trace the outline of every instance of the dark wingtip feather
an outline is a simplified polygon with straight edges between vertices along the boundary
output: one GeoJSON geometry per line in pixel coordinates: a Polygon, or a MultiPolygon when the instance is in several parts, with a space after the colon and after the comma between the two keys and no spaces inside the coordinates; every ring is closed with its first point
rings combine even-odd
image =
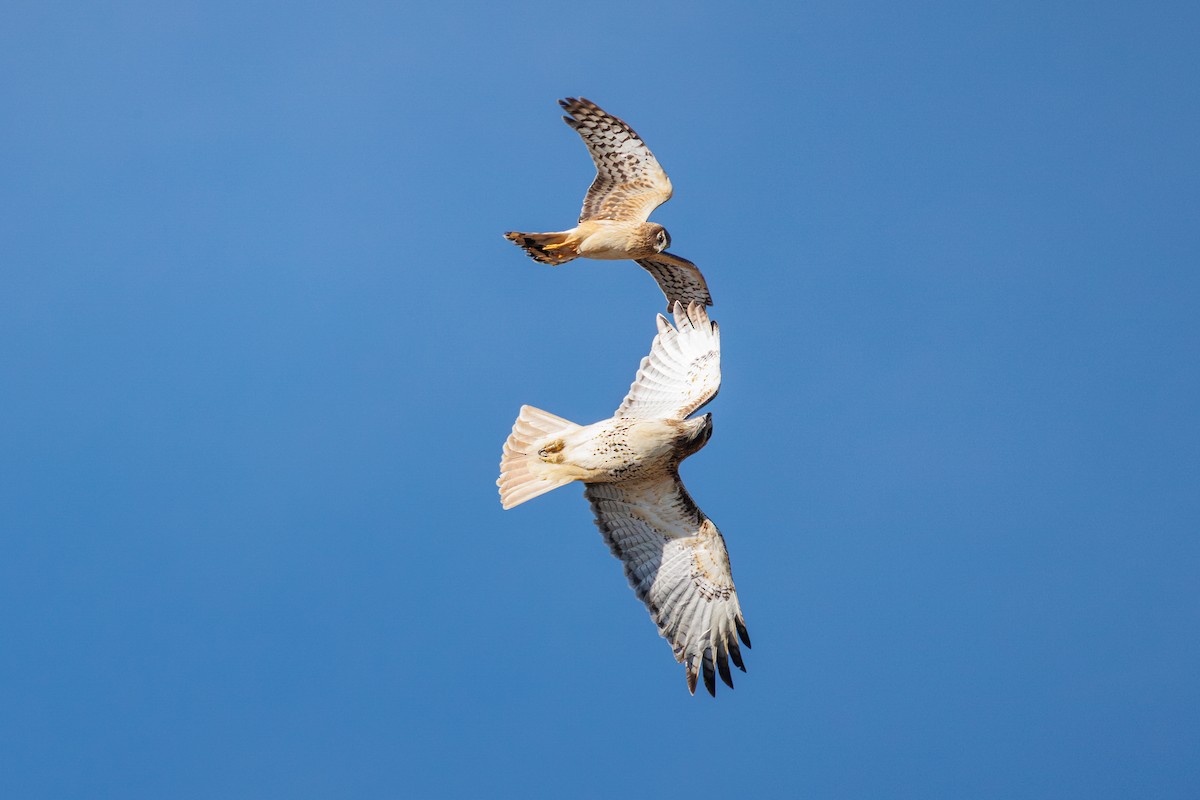
{"type": "Polygon", "coordinates": [[[697,679],[697,675],[690,665],[685,668],[686,672],[686,679],[689,692],[693,695],[695,694],[697,679]]]}
{"type": "Polygon", "coordinates": [[[743,663],[738,644],[736,639],[731,639],[728,643],[729,655],[735,666],[742,671],[746,673],[746,669],[743,663]]]}
{"type": "Polygon", "coordinates": [[[726,653],[723,648],[718,648],[717,653],[717,665],[718,671],[722,680],[729,688],[733,689],[733,684],[726,653]]]}
{"type": "Polygon", "coordinates": [[[711,696],[715,697],[715,675],[711,655],[707,650],[702,661],[703,676],[705,687],[711,696]]]}
{"type": "Polygon", "coordinates": [[[738,635],[747,648],[751,648],[752,647],[746,627],[742,619],[739,617],[735,619],[738,635]]]}

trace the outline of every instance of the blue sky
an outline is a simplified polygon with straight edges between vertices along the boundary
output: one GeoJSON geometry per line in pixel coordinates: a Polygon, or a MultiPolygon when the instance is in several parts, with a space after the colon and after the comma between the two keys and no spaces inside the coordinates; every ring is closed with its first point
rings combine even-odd
{"type": "Polygon", "coordinates": [[[185,3],[13,4],[0,27],[3,174],[0,196],[0,789],[6,797],[599,797],[738,792],[746,796],[836,798],[1195,797],[1200,790],[1200,423],[1200,275],[1200,11],[1186,3],[615,3],[595,15],[580,5],[185,3]],[[502,231],[560,229],[573,221],[593,168],[554,101],[582,94],[630,122],[656,151],[677,192],[654,216],[707,275],[722,331],[724,378],[712,442],[682,468],[689,490],[726,535],[753,644],[735,691],[695,697],[602,543],[576,486],[502,513],[494,486],[501,445],[522,402],[586,423],[612,414],[649,346],[662,296],[633,263],[538,266],[501,238],[502,231]]]}

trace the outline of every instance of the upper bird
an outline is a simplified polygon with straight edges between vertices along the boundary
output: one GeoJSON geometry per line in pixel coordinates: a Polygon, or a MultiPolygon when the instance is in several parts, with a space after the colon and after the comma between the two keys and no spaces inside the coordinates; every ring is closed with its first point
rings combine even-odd
{"type": "Polygon", "coordinates": [[[710,693],[714,695],[717,675],[732,688],[729,662],[745,671],[737,639],[750,646],[723,537],[711,520],[698,508],[680,480],[678,464],[706,444],[712,432],[711,414],[688,418],[717,394],[720,384],[719,330],[699,302],[693,302],[685,309],[678,302],[673,308],[674,327],[660,314],[657,334],[625,399],[613,417],[584,427],[531,406],[523,406],[503,450],[498,487],[506,510],[572,481],[583,481],[598,526],[613,555],[623,561],[626,577],[684,666],[688,689],[694,693],[699,676],[710,693]]]}
{"type": "Polygon", "coordinates": [[[535,260],[555,266],[580,257],[605,260],[632,259],[652,274],[667,298],[668,313],[676,300],[686,305],[691,301],[713,305],[704,277],[694,263],[665,251],[672,241],[664,226],[647,221],[652,211],[673,196],[670,180],[648,147],[629,125],[584,98],[568,98],[558,102],[569,115],[562,119],[580,134],[596,165],[597,175],[586,194],[577,226],[569,230],[549,233],[507,232],[504,236],[522,248],[535,260]]]}

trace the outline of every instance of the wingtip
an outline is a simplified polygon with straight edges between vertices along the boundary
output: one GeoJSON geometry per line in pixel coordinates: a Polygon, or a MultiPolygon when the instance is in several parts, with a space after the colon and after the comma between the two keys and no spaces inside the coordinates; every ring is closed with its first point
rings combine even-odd
{"type": "Polygon", "coordinates": [[[575,97],[569,96],[558,100],[559,105],[566,110],[570,111],[574,108],[579,107],[594,107],[597,105],[583,96],[575,97]]]}
{"type": "Polygon", "coordinates": [[[676,300],[672,310],[673,315],[675,320],[676,328],[679,329],[683,327],[686,322],[690,326],[692,322],[690,315],[693,303],[690,303],[685,307],[680,301],[676,300]]]}
{"type": "Polygon", "coordinates": [[[730,658],[738,669],[745,673],[746,671],[740,652],[736,638],[730,638],[727,642],[730,658]]]}
{"type": "Polygon", "coordinates": [[[706,652],[702,661],[702,667],[704,684],[711,697],[715,697],[716,685],[715,674],[712,661],[710,654],[706,652]]]}
{"type": "Polygon", "coordinates": [[[724,648],[718,648],[716,661],[718,672],[723,682],[731,689],[734,687],[726,653],[724,648]]]}
{"type": "MultiPolygon", "coordinates": [[[[660,313],[656,318],[657,333],[660,335],[664,334],[673,327],[667,317],[660,313]]],[[[669,308],[667,313],[670,313],[669,308]]]]}
{"type": "Polygon", "coordinates": [[[565,122],[573,127],[577,126],[579,122],[574,116],[578,111],[591,105],[584,98],[566,97],[558,101],[560,106],[569,116],[563,116],[565,122]]]}
{"type": "Polygon", "coordinates": [[[742,642],[748,649],[752,647],[748,633],[744,622],[739,615],[735,620],[738,635],[742,642]]]}

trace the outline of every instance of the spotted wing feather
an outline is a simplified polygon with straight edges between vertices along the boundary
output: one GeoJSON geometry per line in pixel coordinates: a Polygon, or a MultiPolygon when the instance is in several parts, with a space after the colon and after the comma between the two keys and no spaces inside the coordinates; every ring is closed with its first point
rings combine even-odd
{"type": "Polygon", "coordinates": [[[660,314],[657,319],[658,332],[652,343],[649,355],[643,359],[628,394],[614,416],[621,417],[684,419],[715,397],[720,387],[720,339],[718,324],[709,320],[705,307],[696,301],[685,307],[678,302],[673,307],[674,327],[660,314]]]}
{"type": "Polygon", "coordinates": [[[651,257],[635,261],[652,275],[667,299],[668,313],[677,301],[686,305],[694,300],[710,307],[713,303],[705,279],[700,271],[693,262],[666,252],[651,257]]]}
{"type": "Polygon", "coordinates": [[[646,222],[652,210],[672,197],[671,182],[649,149],[637,134],[626,123],[583,98],[566,98],[559,103],[570,116],[564,116],[564,121],[579,134],[588,148],[597,169],[597,174],[585,197],[579,220],[601,219],[646,222]]]}
{"type": "Polygon", "coordinates": [[[646,606],[661,635],[669,642],[678,661],[684,664],[689,691],[694,693],[698,677],[703,679],[706,689],[715,696],[716,675],[733,688],[728,662],[745,672],[737,639],[751,647],[733,580],[726,546],[718,529],[695,505],[674,471],[658,479],[614,484],[586,484],[585,493],[595,515],[595,521],[613,555],[622,561],[630,586],[646,606]]]}

